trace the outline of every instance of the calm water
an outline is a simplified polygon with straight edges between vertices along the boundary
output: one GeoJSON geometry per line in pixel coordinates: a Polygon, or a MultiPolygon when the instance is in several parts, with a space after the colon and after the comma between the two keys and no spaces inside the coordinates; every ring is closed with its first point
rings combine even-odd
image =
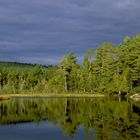
{"type": "Polygon", "coordinates": [[[140,140],[140,103],[138,100],[137,102],[129,100],[125,100],[119,101],[118,99],[96,98],[14,98],[8,101],[4,101],[0,102],[0,140],[32,140],[30,139],[39,140],[85,140],[140,140]]]}

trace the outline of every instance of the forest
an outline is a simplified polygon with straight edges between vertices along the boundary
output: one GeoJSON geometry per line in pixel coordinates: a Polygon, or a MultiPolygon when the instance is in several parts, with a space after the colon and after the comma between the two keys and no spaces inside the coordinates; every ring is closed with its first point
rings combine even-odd
{"type": "Polygon", "coordinates": [[[92,93],[90,94],[98,93],[102,93],[107,95],[111,95],[121,93],[127,93],[131,94],[140,92],[140,34],[135,35],[137,36],[131,37],[125,37],[124,41],[117,46],[116,46],[111,42],[106,42],[102,44],[95,49],[89,48],[85,53],[83,60],[83,64],[78,64],[77,57],[71,52],[65,55],[62,59],[59,65],[54,65],[48,66],[28,64],[17,63],[9,62],[0,62],[0,93],[59,93],[92,93]]]}

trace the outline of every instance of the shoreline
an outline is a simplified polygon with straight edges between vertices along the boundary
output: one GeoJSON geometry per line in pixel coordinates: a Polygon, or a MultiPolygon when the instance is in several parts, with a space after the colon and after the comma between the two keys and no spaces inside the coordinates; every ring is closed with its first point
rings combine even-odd
{"type": "Polygon", "coordinates": [[[51,93],[47,94],[33,94],[29,93],[31,94],[4,94],[0,95],[0,100],[8,100],[13,97],[105,97],[105,95],[101,94],[72,94],[68,93],[62,94],[53,94],[55,93],[49,94],[51,93]]]}
{"type": "Polygon", "coordinates": [[[0,101],[7,100],[9,100],[11,97],[8,95],[0,95],[0,101]]]}

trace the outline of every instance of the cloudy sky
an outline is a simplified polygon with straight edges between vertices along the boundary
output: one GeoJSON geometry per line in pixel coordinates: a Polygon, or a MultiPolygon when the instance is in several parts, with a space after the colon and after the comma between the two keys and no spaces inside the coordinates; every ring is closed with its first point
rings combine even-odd
{"type": "Polygon", "coordinates": [[[71,52],[76,54],[80,62],[82,61],[82,58],[87,48],[95,48],[105,41],[111,41],[115,44],[122,42],[125,36],[133,36],[140,32],[140,0],[0,0],[0,61],[11,61],[31,63],[39,63],[48,65],[51,64],[58,64],[60,60],[66,53],[71,52]]]}

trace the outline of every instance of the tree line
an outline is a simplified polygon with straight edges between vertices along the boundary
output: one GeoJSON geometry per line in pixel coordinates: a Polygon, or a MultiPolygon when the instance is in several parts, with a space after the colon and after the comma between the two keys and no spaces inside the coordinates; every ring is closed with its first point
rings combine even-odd
{"type": "Polygon", "coordinates": [[[105,42],[95,49],[88,49],[84,56],[84,60],[82,65],[78,64],[77,57],[73,53],[69,53],[64,56],[60,62],[59,66],[49,66],[47,67],[39,65],[21,65],[17,64],[14,66],[0,64],[0,93],[16,93],[31,92],[54,93],[65,93],[70,92],[83,93],[87,92],[88,93],[103,93],[107,94],[124,93],[131,93],[140,92],[140,34],[138,34],[134,37],[125,37],[124,41],[117,46],[116,46],[111,42],[105,42]]]}

